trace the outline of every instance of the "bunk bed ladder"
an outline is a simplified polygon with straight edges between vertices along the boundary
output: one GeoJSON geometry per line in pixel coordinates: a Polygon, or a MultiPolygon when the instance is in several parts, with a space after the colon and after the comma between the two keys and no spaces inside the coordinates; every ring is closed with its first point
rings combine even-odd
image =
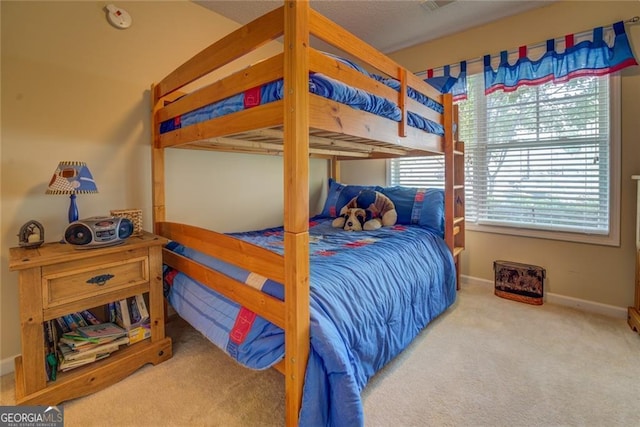
{"type": "Polygon", "coordinates": [[[445,240],[453,255],[456,267],[456,277],[457,289],[459,289],[460,263],[460,254],[465,248],[465,203],[464,170],[464,144],[458,140],[458,106],[453,104],[451,94],[444,94],[443,99],[445,108],[444,115],[445,129],[451,129],[450,133],[445,131],[444,142],[445,184],[445,240]]]}

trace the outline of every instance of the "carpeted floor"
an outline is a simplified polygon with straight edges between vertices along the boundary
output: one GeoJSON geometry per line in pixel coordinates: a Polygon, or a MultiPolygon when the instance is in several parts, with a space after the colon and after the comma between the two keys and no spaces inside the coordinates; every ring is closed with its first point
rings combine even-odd
{"type": "MultiPolygon", "coordinates": [[[[533,306],[494,297],[492,287],[484,285],[463,285],[455,305],[423,331],[414,343],[371,380],[363,394],[367,426],[637,426],[640,419],[640,335],[633,333],[624,321],[553,305],[533,306]]],[[[174,340],[174,358],[157,366],[146,366],[121,382],[95,394],[63,404],[66,427],[113,426],[283,426],[284,384],[282,376],[274,370],[255,372],[239,366],[179,319],[168,324],[168,332],[174,340]]],[[[13,374],[1,377],[0,405],[14,404],[13,374]]]]}

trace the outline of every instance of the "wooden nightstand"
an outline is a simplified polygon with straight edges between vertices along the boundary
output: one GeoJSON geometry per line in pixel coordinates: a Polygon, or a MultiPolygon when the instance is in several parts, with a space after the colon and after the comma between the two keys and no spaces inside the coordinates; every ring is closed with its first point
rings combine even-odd
{"type": "Polygon", "coordinates": [[[78,249],[68,244],[56,243],[47,243],[36,249],[10,248],[9,270],[19,271],[19,296],[22,355],[15,358],[16,403],[28,405],[53,405],[97,391],[123,379],[147,363],[158,364],[172,357],[171,339],[165,336],[165,327],[162,279],[162,248],[167,239],[145,232],[141,236],[129,237],[124,244],[96,249],[78,249]],[[45,351],[43,322],[74,312],[97,307],[141,293],[148,293],[151,324],[151,338],[129,346],[125,345],[105,359],[67,372],[59,372],[56,381],[48,381],[45,369],[45,351]],[[95,279],[101,277],[112,277],[105,281],[95,279]]]}

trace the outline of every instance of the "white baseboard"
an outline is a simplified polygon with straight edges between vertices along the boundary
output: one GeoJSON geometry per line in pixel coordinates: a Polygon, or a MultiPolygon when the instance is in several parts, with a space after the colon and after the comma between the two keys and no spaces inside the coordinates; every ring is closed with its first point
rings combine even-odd
{"type": "Polygon", "coordinates": [[[0,361],[0,376],[2,376],[13,373],[15,370],[15,366],[14,361],[16,356],[18,355],[1,360],[0,361]]]}
{"type": "Polygon", "coordinates": [[[547,302],[571,307],[586,311],[622,319],[627,319],[628,313],[627,308],[610,305],[561,295],[552,293],[547,293],[544,298],[547,302]]]}
{"type": "MultiPolygon", "coordinates": [[[[610,305],[576,298],[553,293],[545,293],[544,298],[545,302],[566,306],[590,312],[617,318],[626,319],[627,317],[627,308],[610,305]]],[[[494,282],[489,280],[469,276],[461,275],[461,282],[465,284],[494,286],[494,282]]]]}

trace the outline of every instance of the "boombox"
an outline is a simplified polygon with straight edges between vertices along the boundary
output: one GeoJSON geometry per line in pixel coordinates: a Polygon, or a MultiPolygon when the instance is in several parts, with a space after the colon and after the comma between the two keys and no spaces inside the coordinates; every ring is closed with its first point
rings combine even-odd
{"type": "Polygon", "coordinates": [[[134,231],[134,227],[132,221],[126,218],[120,217],[102,217],[98,216],[76,221],[67,226],[64,236],[66,242],[80,248],[90,248],[101,247],[123,243],[134,231]]]}

